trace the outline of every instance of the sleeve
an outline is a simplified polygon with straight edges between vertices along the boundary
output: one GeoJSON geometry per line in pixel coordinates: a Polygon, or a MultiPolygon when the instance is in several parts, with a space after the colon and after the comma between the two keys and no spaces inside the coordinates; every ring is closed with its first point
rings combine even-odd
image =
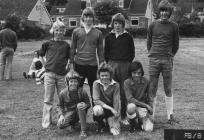
{"type": "Polygon", "coordinates": [[[90,103],[89,97],[86,91],[83,91],[83,96],[84,94],[83,99],[86,105],[86,109],[90,108],[91,104],[90,103]]]}
{"type": "Polygon", "coordinates": [[[174,57],[177,52],[179,48],[179,29],[177,24],[175,23],[174,33],[173,38],[174,36],[173,40],[173,44],[174,42],[172,50],[173,55],[174,57]]]}
{"type": "Polygon", "coordinates": [[[109,37],[107,36],[105,39],[104,53],[105,61],[108,62],[109,61],[110,49],[109,37]]]}
{"type": "Polygon", "coordinates": [[[17,47],[17,36],[15,32],[14,41],[14,51],[16,51],[17,47]]]}
{"type": "Polygon", "coordinates": [[[113,106],[115,110],[119,113],[120,113],[121,109],[121,105],[120,92],[120,87],[118,83],[117,82],[114,93],[113,94],[113,98],[114,96],[113,101],[113,106]]]}
{"type": "Polygon", "coordinates": [[[129,45],[130,49],[130,58],[129,62],[132,62],[135,56],[135,49],[133,37],[130,35],[130,39],[129,43],[130,47],[129,45]]]}
{"type": "Polygon", "coordinates": [[[103,43],[103,36],[101,31],[99,31],[99,36],[97,44],[97,53],[99,60],[99,64],[102,64],[100,63],[104,61],[104,56],[103,43]]]}
{"type": "Polygon", "coordinates": [[[58,116],[63,115],[64,115],[64,109],[65,111],[64,102],[63,95],[63,91],[61,91],[60,95],[59,93],[59,98],[58,102],[57,107],[58,116]]]}
{"type": "Polygon", "coordinates": [[[72,34],[71,48],[70,51],[70,63],[73,63],[74,61],[74,56],[76,52],[77,44],[77,37],[76,30],[74,30],[72,34]]]}
{"type": "Polygon", "coordinates": [[[42,57],[44,57],[46,53],[47,49],[49,45],[49,44],[50,43],[47,42],[43,43],[40,50],[39,51],[39,55],[42,57]]]}
{"type": "Polygon", "coordinates": [[[129,84],[128,81],[124,81],[124,89],[126,98],[128,103],[133,103],[137,104],[138,100],[137,100],[133,97],[131,89],[129,84]]]}
{"type": "Polygon", "coordinates": [[[36,63],[35,59],[35,57],[32,61],[32,63],[31,63],[29,71],[36,70],[35,67],[35,61],[36,63]]]}
{"type": "Polygon", "coordinates": [[[93,87],[93,101],[95,105],[99,105],[103,106],[105,103],[104,102],[100,100],[100,92],[101,92],[97,82],[94,82],[93,87]]]}
{"type": "Polygon", "coordinates": [[[153,24],[152,23],[148,26],[147,33],[147,51],[149,52],[152,46],[152,28],[153,24]]]}
{"type": "Polygon", "coordinates": [[[147,89],[146,87],[147,99],[147,104],[151,106],[152,108],[153,106],[153,97],[151,93],[150,86],[150,81],[148,79],[147,89]]]}

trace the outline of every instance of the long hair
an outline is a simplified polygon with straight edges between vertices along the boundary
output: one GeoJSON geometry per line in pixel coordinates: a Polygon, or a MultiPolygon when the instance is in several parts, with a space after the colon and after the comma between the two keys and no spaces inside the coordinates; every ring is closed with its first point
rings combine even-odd
{"type": "Polygon", "coordinates": [[[142,73],[142,76],[144,76],[144,72],[143,67],[141,63],[142,62],[136,61],[135,61],[131,63],[128,68],[128,77],[132,77],[132,72],[137,71],[139,69],[141,69],[142,73]]]}

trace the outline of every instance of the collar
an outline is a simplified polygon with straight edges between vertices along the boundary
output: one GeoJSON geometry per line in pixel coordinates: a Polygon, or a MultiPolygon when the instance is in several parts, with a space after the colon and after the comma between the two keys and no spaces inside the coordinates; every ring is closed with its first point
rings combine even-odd
{"type": "Polygon", "coordinates": [[[111,30],[111,33],[115,34],[116,38],[119,38],[117,37],[125,33],[129,33],[125,30],[121,33],[119,33],[119,34],[114,31],[114,30],[115,29],[111,30]]]}
{"type": "Polygon", "coordinates": [[[93,27],[93,25],[89,27],[83,25],[84,29],[87,35],[89,33],[93,27]]]}
{"type": "Polygon", "coordinates": [[[99,78],[98,80],[95,81],[103,86],[103,87],[113,85],[117,82],[112,79],[110,84],[106,85],[103,84],[99,78]]]}

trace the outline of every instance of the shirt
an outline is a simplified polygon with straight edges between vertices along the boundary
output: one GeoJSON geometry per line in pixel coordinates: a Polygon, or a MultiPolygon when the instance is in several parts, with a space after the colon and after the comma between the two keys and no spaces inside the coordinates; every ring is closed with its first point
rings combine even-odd
{"type": "Polygon", "coordinates": [[[46,60],[45,66],[46,72],[54,72],[55,74],[62,75],[62,76],[66,74],[67,73],[66,68],[67,63],[69,58],[70,48],[69,44],[67,42],[63,41],[57,41],[51,40],[42,44],[42,46],[39,53],[40,56],[43,57],[45,56],[46,60]]]}

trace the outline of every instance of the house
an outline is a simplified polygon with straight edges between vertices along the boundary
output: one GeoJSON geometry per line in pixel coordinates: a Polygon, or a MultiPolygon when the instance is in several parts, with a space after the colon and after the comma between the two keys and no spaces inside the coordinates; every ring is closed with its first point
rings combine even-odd
{"type": "MultiPolygon", "coordinates": [[[[4,22],[4,21],[8,15],[15,14],[21,18],[21,20],[26,21],[28,20],[28,17],[32,10],[35,6],[38,1],[39,0],[3,0],[1,1],[0,2],[0,21],[3,22],[4,22]]],[[[37,22],[27,21],[31,24],[38,24],[37,22]]],[[[42,1],[43,3],[43,0],[42,1]]]]}

